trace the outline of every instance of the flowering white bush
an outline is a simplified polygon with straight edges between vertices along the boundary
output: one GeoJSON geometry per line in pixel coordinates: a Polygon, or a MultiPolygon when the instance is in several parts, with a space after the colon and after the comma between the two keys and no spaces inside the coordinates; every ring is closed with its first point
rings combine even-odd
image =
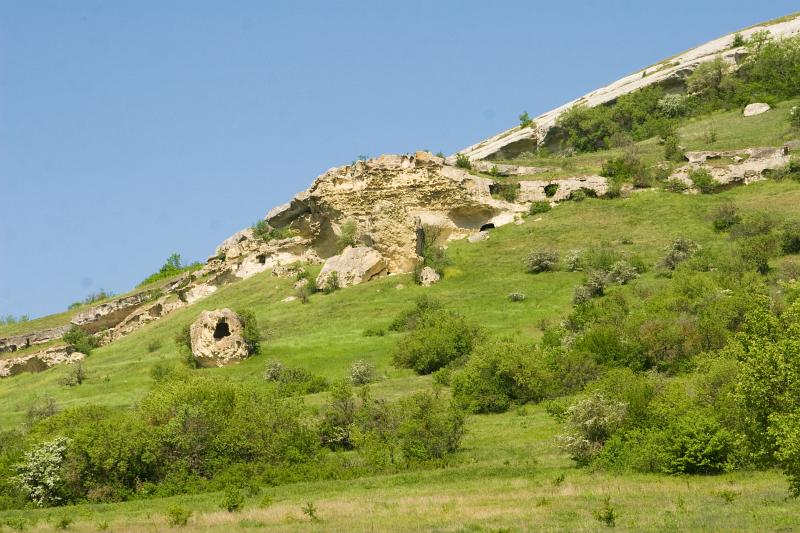
{"type": "Polygon", "coordinates": [[[24,462],[17,466],[19,474],[13,479],[18,486],[27,493],[30,500],[40,507],[57,504],[61,501],[60,490],[62,482],[61,469],[67,448],[70,441],[67,437],[58,437],[51,441],[42,443],[24,454],[24,462]]]}
{"type": "Polygon", "coordinates": [[[567,410],[567,433],[559,437],[561,448],[569,454],[578,464],[587,464],[602,447],[605,442],[621,425],[627,415],[627,404],[608,399],[598,392],[577,402],[567,410]]]}

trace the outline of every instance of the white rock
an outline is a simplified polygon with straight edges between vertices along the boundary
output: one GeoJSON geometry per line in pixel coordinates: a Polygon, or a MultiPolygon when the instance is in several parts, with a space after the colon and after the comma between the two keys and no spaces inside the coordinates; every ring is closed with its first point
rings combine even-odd
{"type": "Polygon", "coordinates": [[[239,316],[228,308],[209,311],[203,311],[198,319],[190,326],[191,346],[193,356],[200,366],[209,367],[220,367],[233,362],[241,361],[249,356],[247,346],[242,336],[243,325],[239,316]]]}
{"type": "Polygon", "coordinates": [[[327,284],[332,273],[336,272],[339,287],[344,287],[365,282],[385,272],[386,264],[382,255],[372,248],[363,246],[355,247],[347,246],[340,255],[330,257],[325,263],[316,280],[317,287],[323,288],[327,284]]]}
{"type": "Polygon", "coordinates": [[[282,303],[286,303],[291,302],[297,300],[297,297],[293,296],[289,296],[281,300],[282,303]]]}
{"type": "Polygon", "coordinates": [[[743,116],[747,117],[759,115],[771,109],[769,105],[765,103],[753,103],[746,106],[743,112],[743,116]]]}
{"type": "Polygon", "coordinates": [[[440,276],[435,270],[430,267],[425,266],[420,273],[419,281],[421,285],[425,287],[431,286],[432,284],[436,283],[440,280],[440,276]]]}
{"type": "Polygon", "coordinates": [[[483,241],[489,239],[489,235],[488,231],[481,231],[477,233],[469,236],[467,240],[472,243],[477,242],[483,241]]]}

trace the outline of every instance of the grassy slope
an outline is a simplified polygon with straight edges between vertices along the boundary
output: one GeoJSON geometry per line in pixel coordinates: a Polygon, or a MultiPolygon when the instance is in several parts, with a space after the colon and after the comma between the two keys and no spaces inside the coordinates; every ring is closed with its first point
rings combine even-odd
{"type": "MultiPolygon", "coordinates": [[[[524,274],[522,262],[532,248],[553,247],[563,252],[606,242],[626,253],[640,255],[652,264],[661,256],[664,245],[682,233],[711,248],[728,244],[710,229],[709,212],[722,201],[733,200],[743,209],[764,209],[790,217],[800,217],[800,184],[764,182],[710,196],[686,196],[657,191],[638,192],[627,199],[562,204],[549,213],[529,218],[523,225],[497,228],[488,241],[472,244],[465,241],[452,242],[448,251],[453,261],[442,282],[426,290],[411,284],[408,276],[394,276],[327,295],[314,295],[310,305],[279,302],[292,292],[291,281],[265,273],[223,288],[208,298],[94,352],[85,364],[90,378],[80,387],[66,388],[58,384],[67,367],[0,380],[0,427],[22,424],[27,410],[35,401],[51,397],[62,407],[88,402],[127,407],[142,396],[152,382],[148,372],[158,362],[179,360],[172,338],[203,309],[219,307],[250,308],[257,314],[265,340],[262,355],[226,369],[202,370],[240,380],[259,380],[266,360],[274,358],[331,378],[344,377],[354,359],[371,360],[387,378],[373,387],[378,396],[395,397],[432,386],[430,380],[390,366],[394,336],[364,337],[364,329],[386,327],[393,317],[421,294],[431,294],[485,327],[491,334],[538,338],[542,320],[557,321],[568,311],[573,289],[583,278],[579,273],[524,274]],[[507,301],[509,292],[524,292],[528,298],[519,304],[507,301]],[[147,347],[156,340],[161,345],[151,352],[147,347]]],[[[785,499],[786,483],[777,472],[739,473],[723,476],[682,478],[650,475],[618,475],[578,470],[553,446],[558,427],[539,406],[530,406],[520,412],[468,418],[469,433],[454,467],[342,482],[317,482],[262,489],[262,493],[249,498],[244,513],[230,514],[218,510],[219,493],[106,505],[89,505],[63,509],[0,513],[0,520],[18,514],[39,524],[33,529],[50,530],[52,521],[67,514],[77,520],[71,530],[92,532],[104,521],[115,531],[151,531],[165,528],[164,510],[176,504],[195,510],[190,529],[201,531],[268,529],[338,531],[407,529],[454,531],[479,531],[497,528],[586,531],[606,528],[592,517],[607,495],[618,514],[618,529],[644,531],[683,530],[791,530],[795,525],[799,502],[785,499]],[[300,509],[308,501],[314,502],[323,521],[311,524],[300,509]],[[264,494],[274,500],[270,506],[260,504],[264,494]],[[553,482],[564,473],[563,483],[553,482]]],[[[687,124],[680,133],[688,149],[727,149],[758,145],[777,145],[789,138],[785,104],[772,112],[745,120],[737,113],[723,113],[687,124]],[[704,145],[704,131],[713,122],[719,140],[711,147],[704,145]]],[[[645,157],[659,158],[661,148],[651,140],[638,144],[645,157]]],[[[307,397],[309,406],[322,405],[327,394],[307,397]]],[[[609,157],[607,153],[569,158],[575,161],[609,157]]],[[[651,272],[640,283],[659,283],[651,272]]],[[[55,324],[61,314],[37,321],[55,324]]],[[[535,159],[527,164],[547,164],[535,159]]]]}
{"type": "MultiPolygon", "coordinates": [[[[426,290],[409,284],[408,276],[395,276],[326,295],[313,295],[311,304],[279,303],[291,290],[291,281],[265,273],[224,288],[205,300],[94,352],[86,362],[90,379],[78,388],[66,388],[57,383],[67,367],[0,380],[0,425],[22,423],[26,409],[35,398],[54,397],[61,406],[89,401],[115,405],[130,405],[150,386],[149,370],[157,361],[178,358],[171,338],[202,309],[223,306],[253,308],[267,337],[263,354],[226,369],[203,370],[243,380],[259,380],[266,359],[275,358],[332,378],[344,376],[351,362],[359,357],[373,361],[388,378],[374,387],[378,395],[392,397],[430,386],[430,377],[417,377],[389,366],[394,336],[364,337],[364,328],[384,326],[423,292],[440,298],[493,333],[536,338],[540,319],[556,320],[568,310],[573,287],[581,281],[581,274],[557,272],[537,276],[524,274],[521,261],[531,248],[550,246],[566,251],[604,242],[654,263],[663,248],[676,234],[685,234],[708,246],[725,246],[725,241],[711,230],[707,214],[716,204],[731,199],[744,209],[765,209],[796,218],[800,201],[800,184],[764,182],[710,196],[688,196],[656,191],[641,192],[627,199],[562,204],[549,213],[528,219],[524,225],[498,228],[488,241],[472,244],[462,241],[452,243],[449,251],[454,263],[443,282],[426,290]],[[526,292],[528,300],[511,304],[505,296],[512,291],[526,292]],[[146,345],[157,338],[163,345],[151,354],[146,345]]],[[[629,530],[705,529],[756,530],[790,528],[799,509],[797,501],[785,499],[786,483],[778,473],[738,473],[724,476],[682,478],[648,475],[617,475],[576,470],[552,445],[557,426],[537,405],[519,413],[469,417],[469,434],[455,467],[343,482],[321,482],[262,489],[262,495],[250,497],[245,513],[231,515],[218,510],[218,493],[168,499],[28,512],[26,518],[41,520],[39,528],[50,529],[48,521],[67,512],[77,518],[74,530],[92,531],[99,521],[110,521],[114,530],[148,531],[164,526],[164,510],[177,502],[196,511],[191,530],[245,530],[255,527],[300,530],[434,529],[478,531],[477,525],[521,529],[600,530],[601,526],[592,516],[607,495],[620,515],[617,526],[629,530]],[[300,509],[307,500],[315,503],[323,522],[309,524],[300,509]],[[259,505],[264,493],[275,501],[267,507],[259,505]],[[556,486],[552,481],[562,472],[566,481],[556,486]],[[731,506],[721,495],[730,493],[736,502],[731,506]]],[[[311,405],[323,403],[325,394],[308,398],[311,405]]],[[[642,282],[657,282],[651,273],[642,282]]]]}
{"type": "MultiPolygon", "coordinates": [[[[677,130],[681,145],[690,151],[705,150],[730,150],[760,146],[778,146],[797,137],[797,133],[791,130],[788,119],[790,108],[798,104],[800,100],[788,100],[780,103],[773,109],[761,115],[744,118],[740,110],[718,112],[711,115],[691,119],[677,130]],[[712,143],[707,143],[706,134],[708,130],[716,132],[717,140],[712,143]]],[[[595,174],[599,173],[605,160],[622,155],[623,149],[615,149],[596,152],[579,154],[569,157],[557,155],[543,155],[498,162],[525,166],[554,167],[552,171],[528,176],[515,177],[510,181],[529,180],[546,180],[582,174],[595,174]]],[[[663,159],[663,146],[655,138],[636,143],[640,158],[648,165],[663,159]]]]}

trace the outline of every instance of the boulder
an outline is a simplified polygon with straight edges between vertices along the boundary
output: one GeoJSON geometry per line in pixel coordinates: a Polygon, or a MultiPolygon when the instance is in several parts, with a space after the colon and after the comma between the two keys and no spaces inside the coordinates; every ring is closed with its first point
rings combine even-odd
{"type": "Polygon", "coordinates": [[[372,248],[363,246],[355,247],[348,246],[338,255],[328,258],[316,280],[317,287],[323,288],[327,285],[332,274],[336,273],[339,287],[344,287],[365,282],[385,272],[386,268],[386,263],[382,255],[372,248]]]}
{"type": "Polygon", "coordinates": [[[425,287],[430,286],[440,281],[440,276],[433,268],[425,266],[421,271],[419,278],[420,284],[425,287]]]}
{"type": "Polygon", "coordinates": [[[747,117],[759,115],[771,109],[767,103],[753,103],[746,106],[743,112],[743,116],[747,117]]]}
{"type": "Polygon", "coordinates": [[[469,236],[467,240],[471,243],[483,241],[489,239],[489,232],[484,230],[470,236],[469,236]]]}
{"type": "Polygon", "coordinates": [[[249,356],[248,348],[242,336],[243,324],[239,316],[228,308],[202,312],[197,320],[190,326],[191,348],[194,359],[201,367],[220,367],[232,363],[241,361],[249,356]]]}

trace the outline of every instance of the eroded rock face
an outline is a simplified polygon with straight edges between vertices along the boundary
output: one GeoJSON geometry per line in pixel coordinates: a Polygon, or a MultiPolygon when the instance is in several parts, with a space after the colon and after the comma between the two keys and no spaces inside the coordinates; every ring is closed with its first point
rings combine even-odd
{"type": "Polygon", "coordinates": [[[70,324],[56,327],[8,337],[0,339],[0,353],[5,352],[12,352],[26,348],[34,345],[41,344],[60,338],[71,328],[70,324]]]}
{"type": "MultiPolygon", "coordinates": [[[[590,107],[611,103],[621,96],[651,85],[660,85],[670,90],[676,87],[682,87],[687,76],[700,65],[719,57],[735,68],[742,57],[746,53],[745,49],[732,47],[734,34],[728,34],[657,64],[634,73],[534,118],[535,128],[517,126],[458,151],[473,161],[495,158],[509,158],[533,149],[538,145],[546,142],[554,129],[557,120],[562,113],[576,105],[584,105],[590,107]]],[[[800,34],[800,17],[789,19],[783,19],[775,23],[756,26],[736,32],[746,39],[750,38],[755,32],[768,30],[772,38],[782,38],[800,34]]],[[[455,155],[447,157],[450,163],[455,163],[455,155]]]]}
{"type": "Polygon", "coordinates": [[[582,190],[592,196],[604,196],[608,190],[608,182],[606,177],[591,175],[548,181],[521,181],[518,201],[525,202],[542,201],[559,202],[568,200],[575,191],[582,190]]]}
{"type": "Polygon", "coordinates": [[[790,161],[789,150],[787,146],[776,148],[751,148],[743,150],[711,152],[713,151],[689,152],[685,154],[689,164],[679,167],[669,178],[682,181],[691,188],[692,184],[690,177],[691,172],[701,168],[707,170],[716,181],[722,185],[737,183],[747,184],[764,179],[766,171],[775,170],[785,167],[790,161]],[[725,165],[711,165],[707,163],[709,159],[718,160],[723,158],[730,159],[731,164],[725,165]]]}
{"type": "Polygon", "coordinates": [[[747,105],[743,111],[743,117],[749,117],[754,116],[762,114],[771,109],[768,103],[753,103],[748,105],[747,105]]]}
{"type": "Polygon", "coordinates": [[[348,247],[343,250],[342,254],[331,257],[325,263],[317,278],[316,283],[318,287],[323,288],[329,284],[331,276],[335,271],[339,287],[345,287],[365,282],[385,272],[386,268],[386,262],[379,252],[369,247],[348,247]]]}
{"type": "Polygon", "coordinates": [[[225,308],[211,311],[203,311],[195,322],[190,326],[191,344],[192,353],[195,360],[201,367],[219,367],[245,359],[249,356],[247,346],[242,336],[243,325],[238,315],[229,309],[225,308]]]}
{"type": "Polygon", "coordinates": [[[118,298],[102,304],[88,308],[73,315],[71,323],[77,326],[81,326],[87,332],[92,333],[113,327],[122,321],[138,307],[151,299],[151,294],[148,290],[144,292],[138,293],[126,297],[118,298]]]}
{"type": "Polygon", "coordinates": [[[317,178],[308,191],[298,195],[288,204],[272,210],[266,220],[273,227],[289,227],[307,241],[320,257],[327,258],[336,254],[336,243],[346,223],[355,224],[359,241],[378,252],[385,260],[387,273],[409,272],[417,261],[421,226],[432,225],[441,228],[443,238],[466,237],[498,215],[511,211],[524,212],[524,207],[492,198],[490,191],[492,180],[475,176],[464,170],[445,165],[443,160],[426,152],[418,152],[414,155],[388,155],[329,170],[317,178]]]}
{"type": "Polygon", "coordinates": [[[0,378],[12,376],[25,372],[40,372],[54,366],[61,364],[71,364],[85,359],[85,354],[75,351],[71,346],[56,346],[43,351],[12,358],[0,359],[0,378]]]}

